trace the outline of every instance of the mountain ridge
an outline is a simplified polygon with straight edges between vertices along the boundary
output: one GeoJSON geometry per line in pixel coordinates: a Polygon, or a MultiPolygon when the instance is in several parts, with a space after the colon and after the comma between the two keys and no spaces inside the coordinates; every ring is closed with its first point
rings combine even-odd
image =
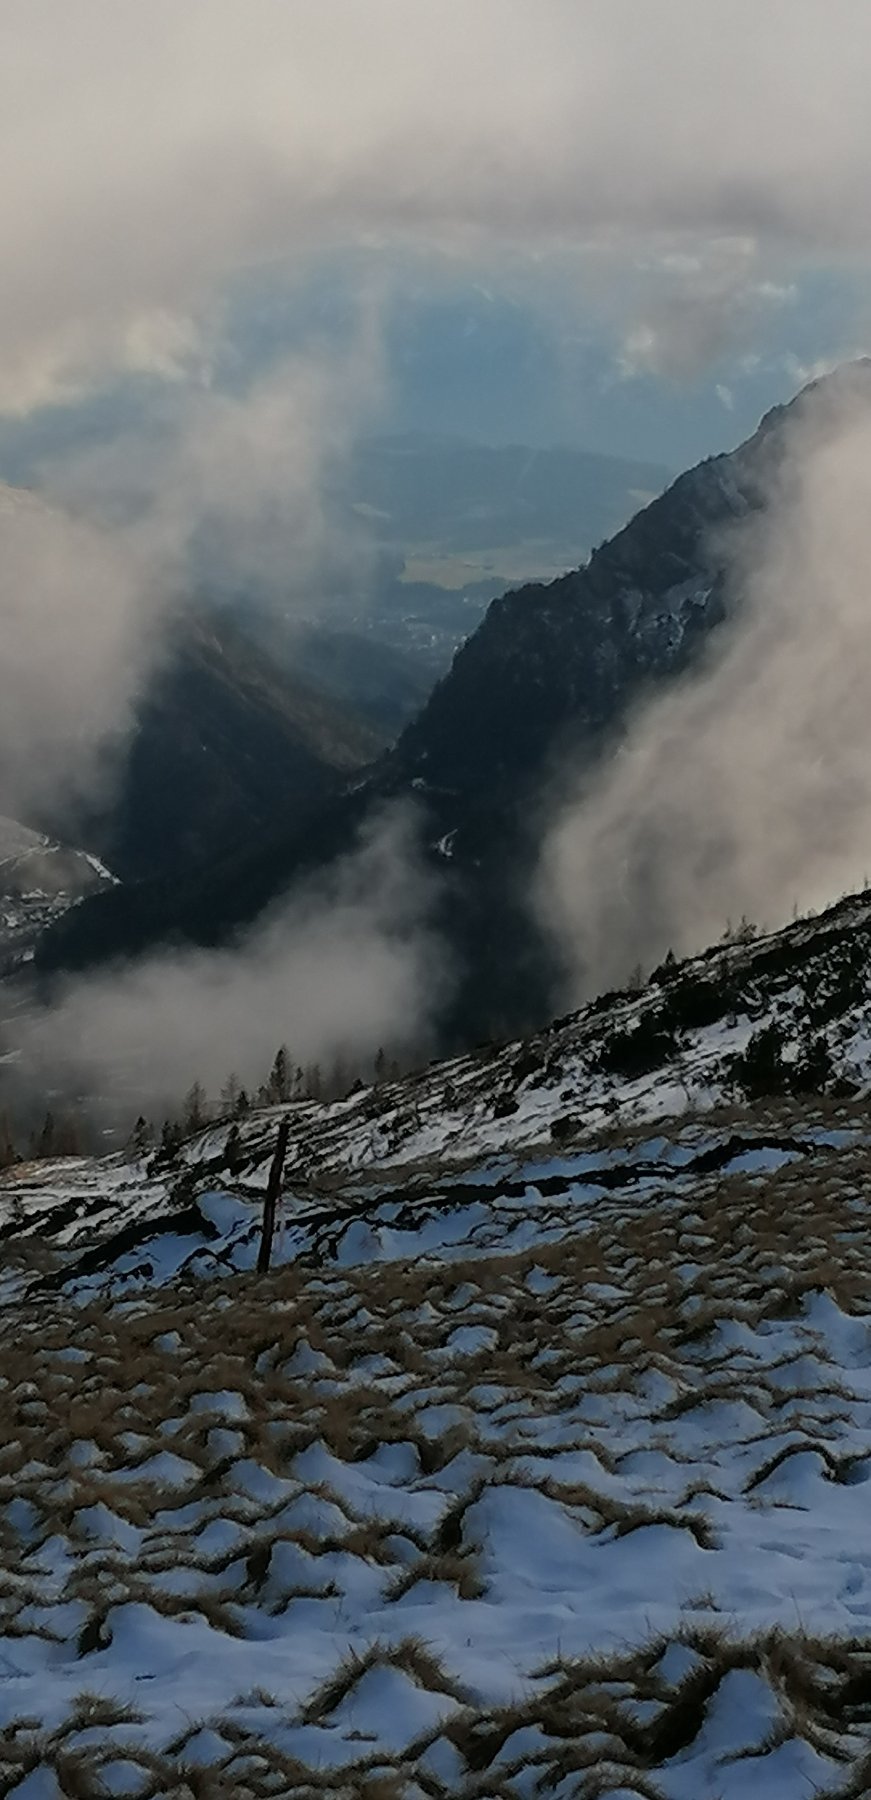
{"type": "Polygon", "coordinates": [[[871,397],[871,365],[863,361],[817,383],[767,415],[747,443],[689,469],[578,569],[547,584],[530,584],[496,599],[416,719],[360,783],[347,787],[301,835],[274,833],[259,853],[220,869],[221,881],[168,892],[155,885],[122,895],[97,897],[44,939],[39,958],[44,968],[81,967],[103,954],[135,954],[166,935],[213,943],[233,933],[297,877],[349,850],[367,813],[395,798],[412,798],[424,811],[429,860],[444,886],[443,928],[462,977],[444,1041],[459,1043],[533,1026],[549,1014],[561,975],[553,946],[536,924],[529,904],[544,796],[556,766],[594,771],[618,742],[631,711],[651,692],[694,664],[736,602],[728,582],[724,531],[763,506],[767,486],[783,460],[793,424],[814,409],[825,424],[828,398],[848,389],[863,407],[871,397]]]}
{"type": "Polygon", "coordinates": [[[227,617],[202,609],[186,609],[173,629],[160,662],[137,704],[133,735],[125,750],[109,801],[75,819],[75,836],[96,848],[123,882],[166,876],[171,881],[244,845],[253,846],[271,822],[283,820],[286,829],[300,828],[341,784],[345,775],[366,766],[381,752],[381,740],[363,721],[290,671],[276,669],[262,650],[227,617]]]}

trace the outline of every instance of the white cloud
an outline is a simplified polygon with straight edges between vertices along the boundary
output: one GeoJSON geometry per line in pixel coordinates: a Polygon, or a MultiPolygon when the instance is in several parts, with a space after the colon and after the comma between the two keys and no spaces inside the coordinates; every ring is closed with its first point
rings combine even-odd
{"type": "Polygon", "coordinates": [[[821,905],[863,881],[871,839],[871,721],[867,701],[871,672],[871,419],[868,376],[857,384],[834,377],[792,423],[785,461],[771,473],[768,511],[736,531],[728,547],[735,623],[710,642],[705,666],[640,712],[613,762],[562,808],[544,846],[540,892],[542,909],[562,946],[576,997],[620,982],[638,962],[648,969],[671,947],[678,955],[703,948],[743,915],[772,926],[785,921],[793,908],[821,905]]]}
{"type": "Polygon", "coordinates": [[[777,282],[759,275],[762,253],[758,244],[746,238],[705,239],[693,255],[669,251],[646,260],[639,306],[643,317],[633,316],[618,356],[618,370],[625,380],[644,374],[677,379],[692,378],[726,353],[733,355],[769,323],[772,316],[795,302],[798,293],[794,283],[777,282]]]}
{"type": "Polygon", "coordinates": [[[633,247],[662,235],[683,280],[692,277],[693,238],[867,253],[871,242],[867,197],[871,16],[861,0],[726,0],[714,9],[692,0],[540,0],[533,8],[521,0],[366,0],[185,0],[76,0],[8,0],[0,75],[0,137],[6,174],[0,204],[5,276],[0,302],[0,405],[22,405],[97,378],[107,367],[189,355],[190,324],[237,269],[277,258],[295,263],[327,243],[439,243],[471,257],[500,242],[538,253],[586,241],[633,247]]]}
{"type": "Polygon", "coordinates": [[[44,489],[53,504],[0,487],[0,810],[28,820],[45,814],[62,821],[64,806],[113,777],[140,694],[162,652],[166,625],[180,600],[205,586],[313,608],[341,579],[365,582],[367,540],[336,520],[327,491],[381,387],[377,320],[368,312],[343,352],[310,350],[287,359],[244,393],[231,395],[193,383],[179,394],[173,430],[154,443],[132,434],[44,471],[44,489]]]}
{"type": "Polygon", "coordinates": [[[330,1064],[336,1058],[365,1069],[378,1047],[422,1052],[450,978],[444,950],[432,925],[434,888],[419,859],[415,820],[410,812],[396,805],[368,826],[360,845],[325,874],[301,886],[230,949],[159,951],[121,969],[102,970],[71,982],[46,1014],[31,1015],[21,1028],[27,1067],[45,1080],[71,1082],[95,1092],[132,1096],[131,1105],[163,1107],[176,1102],[195,1078],[215,1092],[232,1069],[249,1085],[264,1077],[279,1044],[286,1041],[297,1061],[330,1064]]]}

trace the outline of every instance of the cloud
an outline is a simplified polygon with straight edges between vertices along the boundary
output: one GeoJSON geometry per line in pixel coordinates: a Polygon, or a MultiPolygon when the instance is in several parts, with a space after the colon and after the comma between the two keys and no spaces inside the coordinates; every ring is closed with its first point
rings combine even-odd
{"type": "Polygon", "coordinates": [[[310,344],[243,394],[215,384],[215,368],[227,369],[228,294],[243,270],[292,283],[325,249],[360,246],[388,280],[397,245],[495,270],[517,254],[535,264],[587,252],[605,273],[631,267],[647,294],[624,341],[624,371],[691,372],[789,296],[760,258],[759,243],[867,253],[871,228],[865,199],[871,21],[861,0],[732,0],[712,13],[692,0],[543,0],[532,9],[520,0],[421,0],[411,10],[404,0],[294,0],[153,0],[146,23],[139,0],[11,0],[5,11],[0,106],[4,170],[0,217],[6,275],[0,294],[0,410],[83,393],[123,369],[158,374],[174,395],[174,425],[157,443],[135,433],[100,455],[46,473],[47,492],[78,517],[37,526],[33,515],[0,520],[0,619],[11,649],[0,677],[2,805],[27,813],[58,777],[68,792],[106,769],[105,746],[122,737],[160,644],[162,623],[193,572],[240,588],[319,594],[359,566],[363,540],[342,537],[329,498],[332,474],[386,381],[378,343],[378,298],[360,294],[360,329],[345,350],[310,344]]]}
{"type": "Polygon", "coordinates": [[[637,963],[648,969],[671,947],[678,955],[703,948],[743,915],[771,926],[784,922],[795,905],[812,908],[861,883],[871,864],[871,718],[867,702],[871,673],[871,412],[868,377],[845,371],[816,390],[789,421],[783,461],[770,477],[767,510],[735,531],[725,546],[734,619],[709,645],[707,665],[640,712],[614,760],[561,808],[544,844],[539,899],[544,914],[564,953],[571,990],[577,998],[622,981],[637,963]]]}
{"type": "Polygon", "coordinates": [[[0,487],[0,810],[25,820],[47,815],[63,830],[64,811],[112,780],[135,715],[136,703],[164,652],[167,622],[191,594],[234,594],[313,610],[340,584],[365,587],[369,542],[329,498],[362,421],[377,403],[381,374],[377,313],[367,306],[346,345],[327,351],[315,343],[270,369],[269,377],[233,393],[185,384],[162,431],[122,434],[106,446],[43,467],[42,498],[0,487]]]}
{"type": "Polygon", "coordinates": [[[668,252],[644,264],[643,317],[635,317],[627,330],[618,359],[619,372],[628,379],[641,375],[664,376],[673,380],[692,379],[727,353],[734,354],[770,325],[770,320],[797,299],[796,286],[759,278],[760,251],[754,240],[744,238],[706,241],[692,257],[668,252]]]}
{"type": "Polygon", "coordinates": [[[232,1069],[249,1086],[264,1078],[279,1044],[286,1041],[296,1061],[367,1068],[379,1046],[394,1052],[423,1050],[450,979],[444,950],[432,921],[437,893],[419,854],[416,820],[410,810],[396,804],[369,823],[356,850],[273,909],[234,948],[162,951],[134,963],[71,981],[50,1007],[22,1028],[24,1068],[36,1079],[156,1109],[174,1104],[196,1078],[215,1093],[232,1069]]]}
{"type": "Polygon", "coordinates": [[[97,788],[106,775],[112,747],[129,728],[134,696],[158,652],[163,597],[130,545],[120,545],[108,534],[15,490],[0,488],[0,808],[16,816],[31,817],[49,802],[67,802],[97,788]]]}
{"type": "MultiPolygon", "coordinates": [[[[242,393],[218,388],[229,293],[242,272],[291,284],[325,253],[356,246],[387,271],[397,251],[432,251],[485,279],[516,258],[533,266],[586,256],[607,285],[631,269],[638,297],[624,334],[624,370],[684,377],[753,336],[759,321],[790,302],[789,260],[869,256],[867,189],[871,15],[862,0],[728,0],[714,9],[690,0],[483,0],[293,0],[76,0],[8,0],[0,77],[4,180],[0,201],[5,278],[0,291],[0,412],[89,393],[122,370],[157,375],[178,395],[172,426],[156,447],[134,438],[46,478],[56,512],[23,503],[0,520],[0,759],[3,809],[20,813],[99,778],[161,648],[164,624],[203,553],[232,585],[317,587],[330,581],[335,542],[329,480],[384,381],[369,311],[348,354],[308,349],[242,393]]],[[[719,926],[728,910],[776,910],[851,869],[862,811],[864,736],[852,683],[865,655],[859,603],[864,505],[865,427],[847,419],[843,456],[831,439],[809,442],[773,503],[769,536],[746,548],[746,634],[724,650],[721,665],[647,718],[599,797],[571,809],[549,841],[560,929],[582,983],[674,938],[676,948],[719,926]],[[824,696],[854,734],[841,747],[822,715],[824,696]],[[802,811],[815,803],[826,811],[811,845],[802,811]],[[822,592],[838,651],[819,628],[822,592]]],[[[142,1042],[165,1044],[173,989],[189,995],[198,1045],[244,1015],[257,1039],[268,1013],[275,967],[290,970],[283,1008],[295,1003],[312,1043],[336,1035],[308,978],[332,953],[317,912],[291,910],[234,960],[150,964],[95,990],[92,1038],[123,1045],[127,1015],[154,1022],[142,1042]]],[[[356,907],[372,924],[372,970],[379,969],[385,911],[356,907]]],[[[354,932],[348,994],[370,979],[354,932]]],[[[83,992],[68,1013],[73,1050],[89,1017],[83,992]]],[[[378,995],[364,995],[349,1012],[370,1019],[378,995]]],[[[351,927],[343,888],[329,907],[351,927]]],[[[380,980],[392,991],[389,947],[380,980]]]]}
{"type": "Polygon", "coordinates": [[[166,397],[157,422],[137,421],[91,451],[80,448],[43,461],[39,473],[40,491],[75,514],[112,528],[179,589],[192,587],[280,596],[284,601],[303,594],[312,606],[337,563],[344,574],[366,555],[366,539],[361,531],[348,543],[350,523],[330,498],[340,485],[345,462],[364,423],[377,414],[384,381],[379,309],[365,294],[360,297],[356,324],[345,343],[325,345],[315,337],[241,388],[186,383],[166,397]]]}
{"type": "Polygon", "coordinates": [[[152,0],[146,19],[137,0],[11,0],[5,11],[0,97],[6,179],[0,204],[6,278],[0,298],[0,406],[19,406],[86,387],[112,367],[181,368],[198,355],[197,333],[215,298],[238,269],[282,262],[297,269],[311,253],[335,244],[438,244],[458,256],[482,257],[488,246],[511,243],[537,255],[570,243],[693,237],[789,243],[810,252],[869,252],[871,223],[866,202],[871,21],[863,0],[730,0],[713,10],[690,0],[538,0],[478,0],[473,9],[459,0],[333,0],[329,8],[314,0],[186,0],[152,0]]]}

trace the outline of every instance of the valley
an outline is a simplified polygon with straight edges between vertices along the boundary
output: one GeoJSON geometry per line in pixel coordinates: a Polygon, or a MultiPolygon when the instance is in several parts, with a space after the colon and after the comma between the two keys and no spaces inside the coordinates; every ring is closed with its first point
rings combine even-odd
{"type": "Polygon", "coordinates": [[[605,779],[639,708],[703,667],[719,640],[742,616],[742,587],[731,576],[734,537],[765,514],[768,495],[792,470],[793,447],[805,430],[821,430],[840,395],[860,420],[868,415],[871,364],[861,360],[805,388],[790,405],[775,409],[743,445],[689,469],[594,552],[587,563],[558,579],[515,589],[498,597],[392,747],[298,828],[281,829],[223,862],[218,883],[208,870],[179,887],[173,881],[130,886],[78,908],[43,939],[37,960],[45,975],[93,966],[108,958],[139,954],[168,940],[228,941],[280,895],[293,894],[312,874],[337,867],[384,807],[402,802],[418,816],[432,878],[439,892],[441,930],[458,979],[441,1025],[444,1048],[536,1029],[557,1008],[566,973],[532,900],[543,830],[568,769],[576,783],[605,779]]]}

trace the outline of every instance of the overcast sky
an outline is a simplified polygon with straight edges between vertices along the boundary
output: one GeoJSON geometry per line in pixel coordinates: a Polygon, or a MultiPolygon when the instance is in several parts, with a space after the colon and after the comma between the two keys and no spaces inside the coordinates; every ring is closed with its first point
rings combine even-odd
{"type": "Polygon", "coordinates": [[[361,306],[377,310],[383,350],[378,396],[366,424],[466,433],[495,441],[574,442],[679,464],[743,436],[766,405],[792,391],[815,366],[865,347],[868,337],[871,9],[859,0],[325,0],[5,0],[0,21],[0,218],[5,268],[0,300],[0,410],[19,419],[48,404],[80,409],[113,392],[133,409],[152,404],[155,386],[240,383],[306,344],[346,348],[361,306]]]}

